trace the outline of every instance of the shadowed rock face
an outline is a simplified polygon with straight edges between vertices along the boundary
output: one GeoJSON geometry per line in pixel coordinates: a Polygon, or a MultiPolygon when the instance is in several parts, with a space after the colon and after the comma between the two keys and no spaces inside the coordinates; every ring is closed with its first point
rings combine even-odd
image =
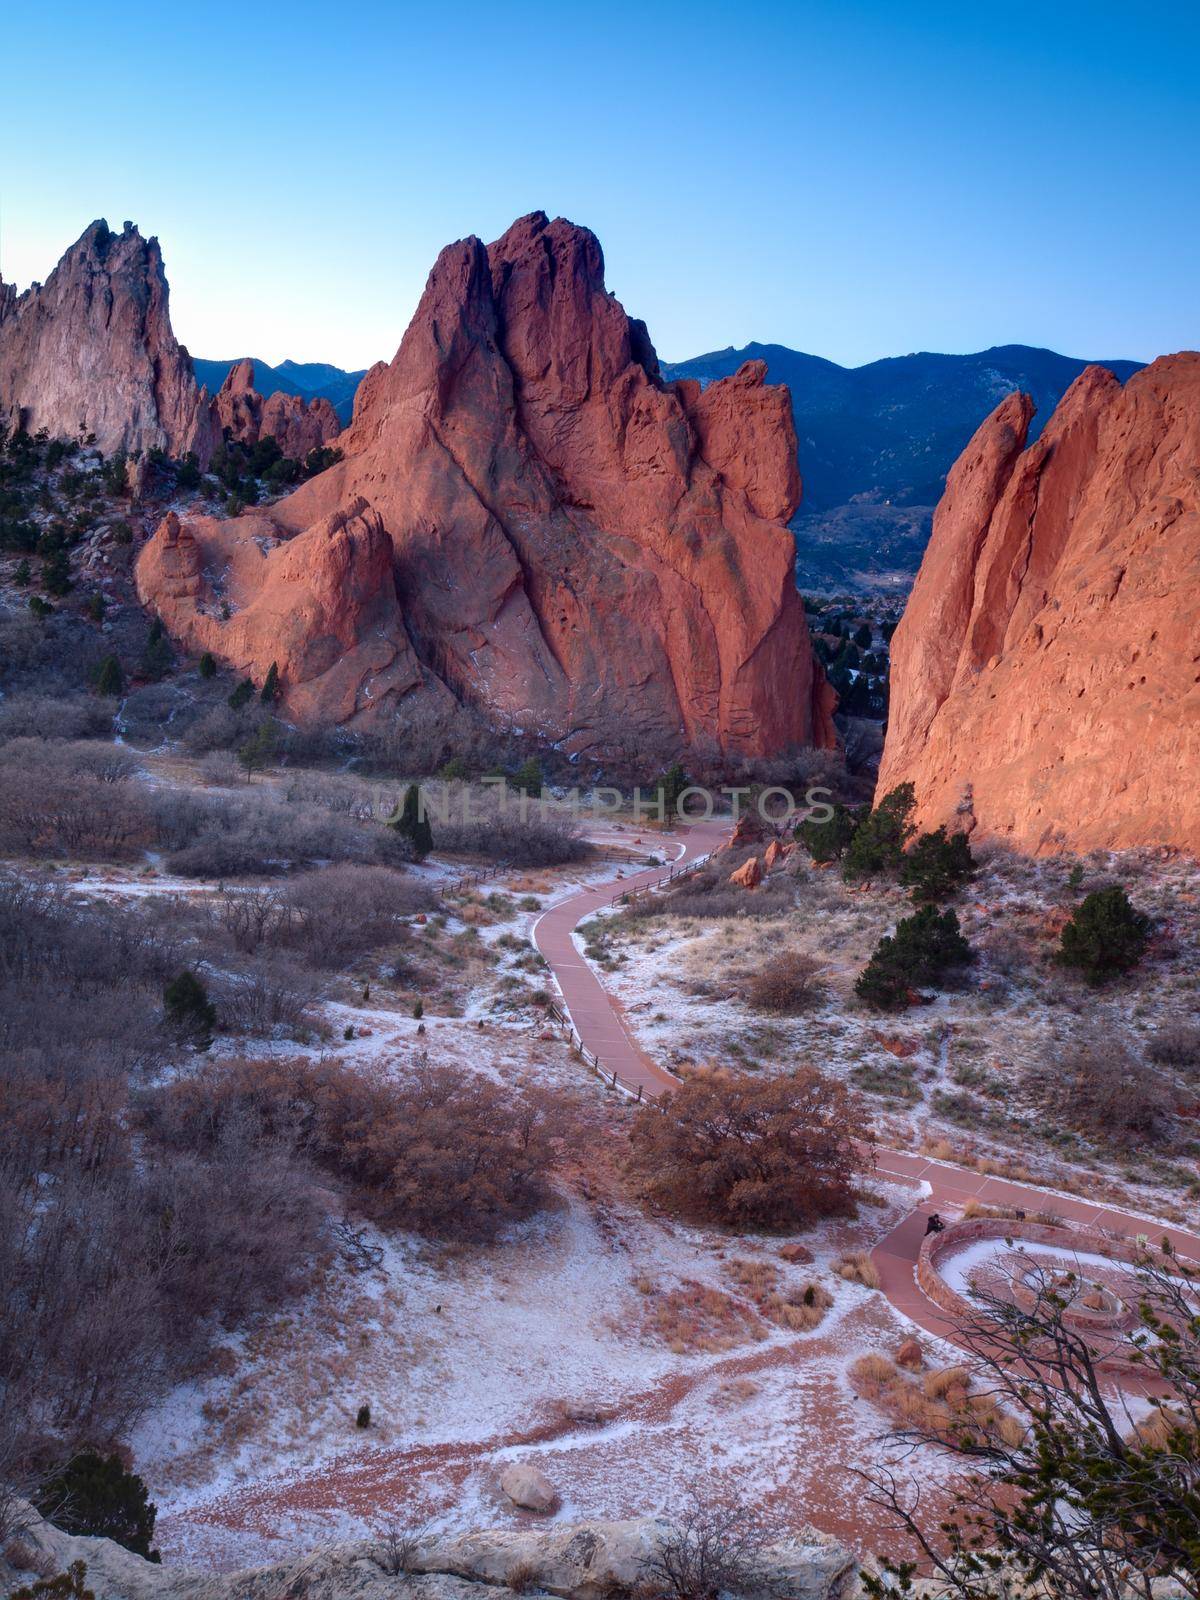
{"type": "Polygon", "coordinates": [[[0,285],[0,418],[64,438],[92,432],[104,453],[160,448],[177,457],[192,449],[206,462],[216,437],[209,396],[196,385],[190,357],[172,334],[168,308],[168,289],[157,239],[145,240],[131,222],[117,235],[102,220],[94,222],[67,252],[46,281],[18,296],[11,285],[0,285]]]}
{"type": "Polygon", "coordinates": [[[984,422],[950,474],[920,574],[892,647],[892,708],[878,792],[913,780],[923,828],[952,819],[968,790],[979,833],[1036,852],[1167,844],[1200,851],[1200,475],[1200,354],[1188,353],[1161,358],[1122,385],[1103,368],[1088,368],[1065,395],[1036,444],[1023,448],[1033,407],[1027,396],[1011,395],[984,422]]]}
{"type": "Polygon", "coordinates": [[[345,460],[266,511],[229,522],[196,518],[184,531],[195,549],[195,592],[172,594],[161,578],[169,530],[161,528],[139,561],[139,590],[173,633],[260,678],[277,659],[288,709],[315,719],[341,720],[379,707],[402,691],[401,674],[384,685],[359,645],[338,666],[338,694],[327,698],[320,673],[304,675],[300,641],[288,662],[268,643],[252,649],[240,612],[284,615],[279,574],[301,567],[295,544],[320,545],[329,519],[357,505],[390,540],[392,561],[372,638],[419,665],[424,680],[481,706],[501,725],[538,732],[573,753],[636,758],[681,749],[726,756],[768,755],[805,744],[833,744],[832,695],[815,665],[793,576],[793,541],[783,525],[800,496],[787,391],[764,386],[761,362],[708,386],[663,383],[648,334],[604,288],[601,247],[589,231],[534,212],[489,247],[470,237],[442,251],[396,358],[368,372],[359,390],[351,427],[337,440],[345,460]],[[221,598],[235,609],[228,623],[218,621],[221,598]],[[349,707],[344,686],[354,678],[358,689],[349,707]]]}
{"type": "Polygon", "coordinates": [[[215,399],[218,430],[229,429],[231,437],[251,447],[264,437],[273,436],[284,456],[302,462],[310,451],[330,443],[341,430],[341,424],[330,402],[321,396],[308,402],[304,397],[278,391],[265,398],[255,388],[255,368],[252,360],[242,360],[232,367],[215,399]]]}

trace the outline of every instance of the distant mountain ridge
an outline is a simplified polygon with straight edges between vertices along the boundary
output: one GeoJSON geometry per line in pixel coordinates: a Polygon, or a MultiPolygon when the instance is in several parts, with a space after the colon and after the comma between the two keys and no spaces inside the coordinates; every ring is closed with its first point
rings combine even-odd
{"type": "MultiPolygon", "coordinates": [[[[252,357],[254,361],[256,389],[265,396],[278,392],[300,396],[307,400],[325,397],[332,405],[343,425],[349,424],[355,392],[366,370],[348,371],[331,364],[318,362],[298,363],[288,359],[276,366],[252,357]]],[[[230,371],[242,358],[230,361],[193,359],[197,382],[208,387],[210,394],[215,394],[221,387],[230,371]]]]}
{"type": "Polygon", "coordinates": [[[789,385],[805,496],[793,524],[798,536],[798,574],[803,586],[826,587],[892,575],[900,582],[916,573],[948,471],[981,422],[1009,392],[1029,392],[1038,408],[1031,440],[1071,384],[1088,365],[1103,365],[1123,382],[1144,364],[1126,360],[1086,361],[1025,345],[1006,345],[963,356],[920,352],[851,368],[777,344],[753,343],[663,365],[664,377],[709,380],[730,375],[746,360],[765,360],[769,381],[789,385]]]}

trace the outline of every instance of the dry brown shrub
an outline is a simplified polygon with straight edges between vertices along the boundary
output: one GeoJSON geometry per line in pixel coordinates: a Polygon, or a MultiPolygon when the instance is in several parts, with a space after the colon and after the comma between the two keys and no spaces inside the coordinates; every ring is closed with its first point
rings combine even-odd
{"type": "Polygon", "coordinates": [[[1052,1044],[1042,1061],[1025,1075],[1025,1088],[1049,1114],[1074,1130],[1119,1145],[1161,1140],[1167,1134],[1177,1099],[1169,1080],[1139,1057],[1128,1038],[1098,1031],[1093,1037],[1080,1037],[1064,1045],[1052,1044]]]}
{"type": "Polygon", "coordinates": [[[754,1080],[713,1069],[701,1069],[665,1098],[640,1110],[631,1132],[629,1167],[648,1198],[680,1214],[746,1228],[792,1229],[823,1217],[854,1212],[854,1187],[862,1169],[866,1116],[858,1099],[841,1084],[807,1068],[785,1076],[754,1080]]]}
{"type": "Polygon", "coordinates": [[[782,1015],[797,1015],[815,1007],[823,997],[824,988],[817,978],[823,964],[802,951],[786,950],[770,958],[752,974],[744,986],[744,998],[752,1008],[782,1015]]]}
{"type": "Polygon", "coordinates": [[[529,1215],[545,1201],[547,1179],[558,1160],[560,1123],[556,1102],[545,1095],[520,1097],[487,1079],[422,1062],[400,1083],[363,1073],[339,1062],[258,1060],[213,1062],[147,1097],[142,1115],[157,1137],[176,1148],[205,1148],[233,1128],[249,1132],[257,1143],[276,1141],[307,1157],[349,1187],[362,1211],[387,1223],[446,1239],[488,1239],[509,1223],[529,1215]]]}

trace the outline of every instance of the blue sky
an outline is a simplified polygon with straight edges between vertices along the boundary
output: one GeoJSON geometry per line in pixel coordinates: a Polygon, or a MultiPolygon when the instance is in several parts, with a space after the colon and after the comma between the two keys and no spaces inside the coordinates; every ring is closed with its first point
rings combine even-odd
{"type": "Polygon", "coordinates": [[[256,4],[167,7],[131,0],[113,8],[51,3],[10,8],[0,72],[0,122],[8,155],[0,181],[0,273],[21,287],[41,277],[93,217],[130,218],[163,241],[177,333],[198,356],[327,359],[350,367],[393,354],[439,247],[470,232],[493,239],[518,215],[539,207],[591,226],[605,247],[609,284],[670,360],[753,339],[777,341],[851,364],[918,349],[966,351],[1012,340],[1050,346],[1078,356],[1142,358],[1200,344],[1200,130],[1195,82],[1200,29],[1195,7],[1046,4],[654,4],[554,5],[256,4]]]}

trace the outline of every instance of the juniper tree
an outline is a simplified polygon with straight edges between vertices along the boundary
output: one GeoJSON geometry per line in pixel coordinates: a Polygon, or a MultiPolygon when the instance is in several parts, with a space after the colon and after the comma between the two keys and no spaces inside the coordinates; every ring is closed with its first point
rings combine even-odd
{"type": "Polygon", "coordinates": [[[120,695],[124,691],[125,685],[124,675],[118,658],[112,653],[103,658],[97,671],[95,686],[97,694],[108,697],[120,695]]]}
{"type": "Polygon", "coordinates": [[[431,824],[424,810],[420,788],[418,784],[409,784],[399,814],[388,823],[395,831],[410,841],[417,859],[423,859],[433,849],[433,836],[431,824]]]}
{"type": "MultiPolygon", "coordinates": [[[[1038,1273],[1027,1279],[1028,1301],[976,1290],[974,1311],[954,1332],[991,1403],[1006,1414],[1007,1426],[985,1433],[965,1420],[953,1426],[905,1427],[895,1437],[905,1458],[929,1447],[977,1473],[952,1477],[950,1514],[929,1523],[915,1478],[903,1483],[889,1467],[863,1470],[870,1502],[891,1516],[912,1540],[933,1576],[922,1580],[921,1592],[951,1600],[1006,1600],[1014,1594],[1046,1594],[1065,1600],[1149,1600],[1160,1593],[1200,1597],[1200,1325],[1193,1274],[1164,1241],[1160,1250],[1144,1252],[1131,1284],[1140,1322],[1105,1347],[1144,1371],[1151,1400],[1138,1423],[1105,1369],[1095,1333],[1081,1331],[1070,1310],[1087,1288],[1077,1277],[1038,1273]]],[[[880,1600],[914,1593],[915,1564],[886,1562],[883,1575],[862,1574],[868,1594],[880,1600]]]]}
{"type": "Polygon", "coordinates": [[[843,859],[843,874],[847,881],[895,872],[901,865],[905,848],[916,831],[910,820],[915,806],[915,791],[912,782],[906,782],[891,790],[859,825],[843,859]]]}
{"type": "Polygon", "coordinates": [[[1081,971],[1089,983],[1097,985],[1137,965],[1145,952],[1151,919],[1133,907],[1124,888],[1114,886],[1089,893],[1062,930],[1058,961],[1081,971]]]}

